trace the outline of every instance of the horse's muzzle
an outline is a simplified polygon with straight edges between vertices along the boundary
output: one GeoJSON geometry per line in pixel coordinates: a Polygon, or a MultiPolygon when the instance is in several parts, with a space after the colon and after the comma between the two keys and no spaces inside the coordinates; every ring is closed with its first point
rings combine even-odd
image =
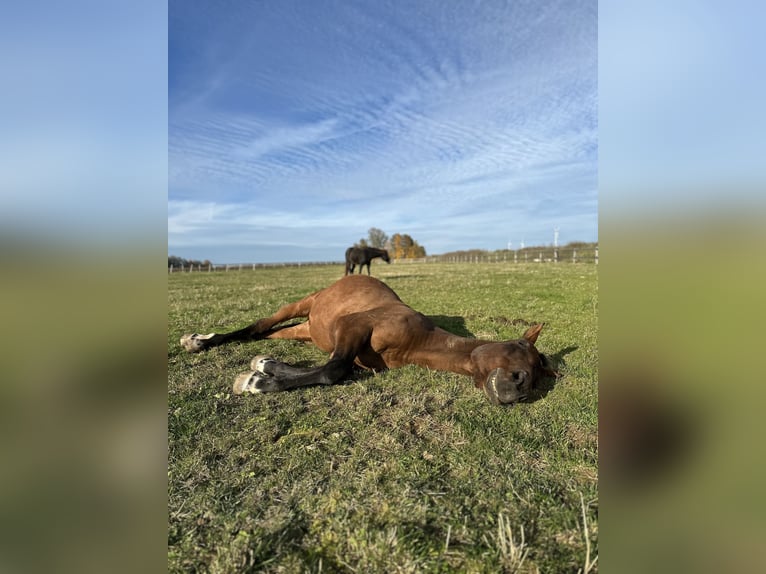
{"type": "Polygon", "coordinates": [[[498,368],[490,372],[484,385],[484,389],[490,401],[494,404],[512,404],[526,400],[530,381],[530,374],[525,371],[514,371],[510,375],[506,369],[498,368]]]}

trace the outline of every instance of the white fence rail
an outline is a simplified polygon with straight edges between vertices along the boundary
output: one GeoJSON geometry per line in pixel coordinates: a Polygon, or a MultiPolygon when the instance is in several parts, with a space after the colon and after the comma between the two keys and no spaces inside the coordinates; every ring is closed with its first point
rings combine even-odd
{"type": "MultiPolygon", "coordinates": [[[[485,254],[445,256],[432,256],[414,259],[392,259],[391,264],[434,263],[470,263],[517,264],[521,263],[592,264],[598,264],[599,255],[598,248],[592,249],[580,249],[547,247],[489,253],[485,254]]],[[[168,267],[168,273],[189,272],[238,271],[285,267],[324,266],[334,265],[339,266],[345,266],[343,261],[325,261],[323,262],[275,263],[247,263],[196,265],[177,267],[172,265],[168,267]]]]}

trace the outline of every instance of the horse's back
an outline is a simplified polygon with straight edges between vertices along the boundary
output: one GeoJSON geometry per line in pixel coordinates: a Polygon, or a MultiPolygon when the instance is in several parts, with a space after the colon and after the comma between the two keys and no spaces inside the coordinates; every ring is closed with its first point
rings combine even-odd
{"type": "Polygon", "coordinates": [[[318,293],[313,305],[313,309],[335,317],[368,310],[381,306],[388,302],[401,303],[401,300],[393,290],[380,280],[366,275],[349,275],[340,279],[333,284],[318,293]]]}

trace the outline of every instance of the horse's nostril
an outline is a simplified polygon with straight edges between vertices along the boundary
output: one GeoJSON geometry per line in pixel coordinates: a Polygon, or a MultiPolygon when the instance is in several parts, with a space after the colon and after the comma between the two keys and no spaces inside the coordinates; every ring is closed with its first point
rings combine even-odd
{"type": "Polygon", "coordinates": [[[525,382],[527,377],[527,372],[525,371],[514,371],[512,374],[512,379],[517,385],[525,382]]]}

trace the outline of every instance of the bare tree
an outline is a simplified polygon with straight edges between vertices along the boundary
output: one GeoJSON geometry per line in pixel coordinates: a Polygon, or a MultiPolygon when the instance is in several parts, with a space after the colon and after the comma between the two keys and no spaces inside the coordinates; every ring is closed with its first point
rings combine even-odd
{"type": "Polygon", "coordinates": [[[368,230],[369,246],[377,248],[384,248],[386,243],[389,239],[386,233],[382,230],[375,227],[373,227],[368,230]]]}

